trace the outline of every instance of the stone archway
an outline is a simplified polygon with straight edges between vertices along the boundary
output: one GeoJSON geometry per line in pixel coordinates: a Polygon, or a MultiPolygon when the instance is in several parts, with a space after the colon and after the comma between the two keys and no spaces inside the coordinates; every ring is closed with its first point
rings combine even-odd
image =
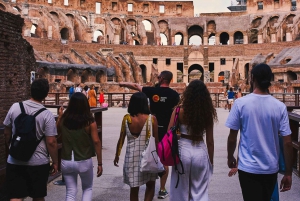
{"type": "Polygon", "coordinates": [[[74,83],[76,82],[76,70],[74,69],[69,69],[67,73],[67,81],[70,81],[74,83]]]}
{"type": "Polygon", "coordinates": [[[106,76],[104,71],[100,70],[96,73],[96,82],[101,83],[105,83],[106,81],[106,76]]]}
{"type": "Polygon", "coordinates": [[[147,81],[146,77],[147,73],[147,67],[143,64],[140,65],[142,77],[143,84],[144,83],[148,82],[147,81]]]}
{"type": "Polygon", "coordinates": [[[196,79],[201,79],[199,80],[204,81],[204,71],[202,66],[198,64],[194,64],[190,66],[188,70],[188,82],[190,82],[196,79]]]}

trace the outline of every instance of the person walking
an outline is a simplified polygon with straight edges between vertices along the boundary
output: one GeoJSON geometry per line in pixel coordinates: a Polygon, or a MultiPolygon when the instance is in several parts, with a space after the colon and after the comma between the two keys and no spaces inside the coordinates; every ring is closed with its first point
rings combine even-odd
{"type": "Polygon", "coordinates": [[[248,95],[236,100],[225,124],[230,130],[227,144],[228,160],[227,164],[229,168],[237,167],[239,176],[240,185],[242,190],[243,198],[246,201],[261,200],[266,201],[270,201],[277,179],[277,175],[279,168],[278,162],[279,160],[279,134],[283,136],[286,171],[281,181],[280,187],[281,191],[286,191],[290,190],[292,183],[292,150],[291,131],[289,125],[289,120],[286,107],[284,104],[268,94],[268,89],[271,84],[272,72],[270,68],[267,64],[257,64],[251,71],[251,89],[254,91],[248,95]],[[237,136],[240,129],[240,136],[238,152],[238,165],[233,155],[235,151],[237,142],[237,136]]]}
{"type": "MultiPolygon", "coordinates": [[[[191,200],[204,201],[208,201],[208,185],[212,175],[213,169],[214,144],[213,129],[214,121],[217,121],[217,114],[212,102],[210,94],[205,84],[199,80],[193,80],[186,88],[178,105],[180,109],[178,118],[180,134],[180,138],[178,143],[178,147],[185,174],[179,176],[179,181],[178,178],[178,174],[173,165],[171,176],[170,200],[191,201],[191,200]],[[204,134],[205,135],[206,145],[204,142],[204,134]],[[178,180],[178,187],[175,187],[178,180]]],[[[169,130],[173,125],[176,111],[176,107],[172,114],[169,124],[169,130]]],[[[182,171],[179,164],[179,172],[182,171]]]]}
{"type": "Polygon", "coordinates": [[[229,112],[230,112],[232,105],[234,101],[235,92],[234,94],[233,89],[231,86],[228,93],[227,92],[228,100],[228,108],[229,112]]]}
{"type": "MultiPolygon", "coordinates": [[[[158,138],[160,142],[167,131],[168,126],[171,115],[174,107],[178,104],[179,100],[179,94],[174,90],[170,88],[170,84],[173,77],[172,72],[168,71],[162,71],[158,77],[158,83],[159,87],[143,87],[136,83],[121,82],[118,84],[122,87],[127,87],[131,89],[137,90],[146,94],[150,101],[150,110],[152,114],[156,116],[158,123],[158,138]]],[[[160,182],[160,189],[158,193],[158,198],[163,199],[169,195],[165,187],[168,175],[169,170],[168,166],[165,166],[166,173],[161,177],[160,182]]]]}
{"type": "Polygon", "coordinates": [[[149,126],[152,126],[153,133],[156,143],[158,142],[157,136],[158,130],[156,117],[150,114],[150,109],[149,111],[147,96],[141,92],[137,92],[132,95],[128,107],[128,114],[124,116],[122,123],[120,135],[117,145],[115,157],[114,161],[114,165],[118,167],[120,153],[126,137],[127,135],[127,140],[126,153],[124,163],[123,172],[124,182],[130,186],[130,201],[138,201],[139,186],[146,184],[145,201],[152,201],[154,196],[155,185],[155,181],[157,177],[157,173],[148,173],[140,171],[141,161],[141,155],[145,148],[146,141],[151,135],[149,126]]]}
{"type": "Polygon", "coordinates": [[[100,91],[99,98],[99,102],[101,107],[103,106],[101,105],[105,102],[104,95],[104,91],[102,88],[100,91]]]}
{"type": "Polygon", "coordinates": [[[85,85],[82,91],[82,92],[87,98],[88,100],[88,94],[87,89],[88,91],[88,86],[86,84],[86,87],[85,85]]]}
{"type": "Polygon", "coordinates": [[[74,85],[72,85],[69,89],[69,100],[74,93],[75,92],[74,85]]]}
{"type": "MultiPolygon", "coordinates": [[[[30,159],[27,161],[18,160],[10,155],[8,156],[6,170],[6,192],[10,200],[22,200],[27,196],[31,197],[33,201],[43,201],[45,196],[47,195],[47,183],[49,175],[50,163],[49,154],[52,160],[51,175],[57,174],[58,168],[58,161],[57,142],[56,138],[57,132],[55,125],[55,119],[51,111],[46,109],[35,117],[35,121],[36,135],[37,139],[41,140],[30,159]]],[[[26,114],[33,115],[45,107],[42,105],[42,101],[47,97],[49,90],[49,82],[45,79],[35,79],[31,85],[31,99],[22,102],[26,114]]],[[[17,125],[15,125],[16,119],[21,113],[21,109],[19,103],[14,103],[9,110],[3,123],[5,127],[4,132],[5,140],[7,147],[10,147],[11,138],[15,135],[17,125]]]]}
{"type": "Polygon", "coordinates": [[[82,90],[81,83],[77,84],[77,87],[75,88],[75,92],[82,92],[82,90]]]}
{"type": "Polygon", "coordinates": [[[62,106],[59,110],[59,116],[57,122],[57,129],[61,136],[62,144],[61,163],[62,171],[66,185],[66,201],[76,200],[77,190],[77,177],[80,175],[83,192],[81,201],[88,201],[92,200],[93,172],[93,165],[92,158],[96,152],[98,164],[97,166],[97,177],[101,176],[103,171],[102,164],[102,151],[101,147],[102,142],[99,138],[96,123],[90,111],[90,108],[86,96],[80,92],[76,92],[71,98],[65,113],[62,106]]]}
{"type": "Polygon", "coordinates": [[[90,107],[96,107],[97,105],[96,97],[96,93],[94,85],[91,85],[90,90],[88,92],[88,100],[90,107]]]}

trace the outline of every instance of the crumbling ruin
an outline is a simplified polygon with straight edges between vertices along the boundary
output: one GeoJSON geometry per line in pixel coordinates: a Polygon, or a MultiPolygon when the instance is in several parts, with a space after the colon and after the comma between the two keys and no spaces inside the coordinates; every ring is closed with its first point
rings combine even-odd
{"type": "MultiPolygon", "coordinates": [[[[285,49],[300,46],[300,13],[297,9],[300,0],[263,0],[259,1],[251,0],[237,1],[237,5],[227,7],[233,12],[225,13],[194,14],[193,1],[134,1],[113,0],[101,1],[69,0],[27,1],[23,0],[17,1],[0,0],[0,9],[9,12],[20,15],[25,21],[22,31],[24,38],[31,43],[34,49],[38,67],[35,71],[41,76],[47,76],[53,84],[52,91],[65,92],[67,84],[84,82],[91,83],[97,83],[108,90],[113,85],[121,81],[131,81],[143,84],[154,84],[158,72],[169,69],[174,75],[173,83],[186,83],[195,78],[203,80],[213,92],[221,92],[223,88],[212,87],[212,82],[220,82],[247,90],[248,78],[252,59],[256,60],[258,54],[265,55],[274,54],[267,62],[272,62],[272,58],[285,49]]],[[[283,82],[279,75],[274,76],[274,82],[287,83],[281,85],[296,87],[283,76],[286,72],[276,70],[275,74],[282,74],[283,82]]],[[[285,64],[281,63],[283,69],[285,64]]]]}

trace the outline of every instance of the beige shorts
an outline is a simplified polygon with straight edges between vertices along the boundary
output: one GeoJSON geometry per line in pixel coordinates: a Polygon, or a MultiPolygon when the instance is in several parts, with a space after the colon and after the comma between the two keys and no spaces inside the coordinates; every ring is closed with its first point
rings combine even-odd
{"type": "Polygon", "coordinates": [[[228,104],[233,104],[234,100],[235,99],[228,99],[228,104]]]}

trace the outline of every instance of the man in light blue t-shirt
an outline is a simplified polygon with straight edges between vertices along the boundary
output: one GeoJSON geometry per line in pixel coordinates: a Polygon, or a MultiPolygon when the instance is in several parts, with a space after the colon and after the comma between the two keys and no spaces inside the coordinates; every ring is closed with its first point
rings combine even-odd
{"type": "Polygon", "coordinates": [[[236,100],[230,113],[225,125],[230,128],[227,147],[228,155],[228,168],[238,167],[239,179],[243,195],[244,201],[263,200],[270,200],[277,180],[277,174],[279,169],[278,165],[280,148],[279,147],[279,134],[283,136],[284,146],[284,153],[286,165],[286,171],[281,181],[280,187],[281,191],[286,191],[290,190],[292,182],[292,148],[291,133],[287,111],[284,104],[268,94],[268,88],[271,84],[272,71],[267,64],[259,64],[251,70],[251,86],[253,93],[236,100]],[[238,151],[238,165],[233,155],[236,148],[238,131],[240,130],[240,139],[238,151]]]}

